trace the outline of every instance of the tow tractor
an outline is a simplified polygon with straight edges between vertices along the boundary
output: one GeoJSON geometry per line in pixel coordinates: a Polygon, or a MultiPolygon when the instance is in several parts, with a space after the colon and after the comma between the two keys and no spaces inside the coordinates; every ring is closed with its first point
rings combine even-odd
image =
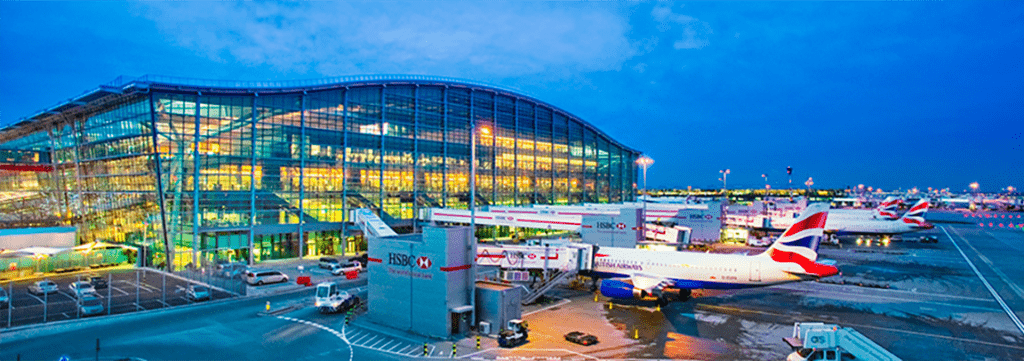
{"type": "Polygon", "coordinates": [[[347,311],[359,303],[359,298],[339,289],[336,283],[318,283],[315,296],[315,306],[320,313],[333,313],[347,311]]]}
{"type": "Polygon", "coordinates": [[[499,347],[515,347],[526,342],[528,338],[528,331],[527,324],[521,319],[508,320],[507,328],[499,333],[498,341],[499,347]]]}

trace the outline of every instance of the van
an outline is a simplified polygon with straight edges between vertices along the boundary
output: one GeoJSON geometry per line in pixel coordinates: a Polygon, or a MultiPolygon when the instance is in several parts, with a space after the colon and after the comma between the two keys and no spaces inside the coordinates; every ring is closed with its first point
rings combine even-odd
{"type": "Polygon", "coordinates": [[[335,265],[339,263],[339,260],[334,258],[328,257],[321,257],[319,260],[319,267],[323,269],[332,269],[335,265]]]}
{"type": "Polygon", "coordinates": [[[255,271],[251,270],[246,273],[246,282],[251,285],[262,285],[267,283],[286,282],[288,281],[288,276],[278,271],[255,271]]]}

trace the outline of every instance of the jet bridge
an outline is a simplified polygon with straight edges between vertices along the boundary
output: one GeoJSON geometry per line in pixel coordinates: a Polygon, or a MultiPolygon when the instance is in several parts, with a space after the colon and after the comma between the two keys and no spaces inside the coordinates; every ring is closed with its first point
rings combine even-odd
{"type": "MultiPolygon", "coordinates": [[[[551,246],[487,245],[477,245],[476,265],[481,266],[498,266],[504,274],[528,274],[530,270],[542,270],[541,284],[531,284],[530,288],[525,287],[527,292],[522,299],[522,305],[532,303],[550,289],[582,271],[589,271],[593,266],[595,253],[598,247],[588,244],[570,243],[570,244],[551,246]]],[[[529,277],[519,277],[514,281],[527,281],[529,277]]]]}
{"type": "Polygon", "coordinates": [[[371,210],[363,208],[364,209],[356,209],[352,211],[351,218],[354,222],[362,231],[365,237],[382,237],[397,236],[398,234],[392,229],[380,218],[371,210]]]}

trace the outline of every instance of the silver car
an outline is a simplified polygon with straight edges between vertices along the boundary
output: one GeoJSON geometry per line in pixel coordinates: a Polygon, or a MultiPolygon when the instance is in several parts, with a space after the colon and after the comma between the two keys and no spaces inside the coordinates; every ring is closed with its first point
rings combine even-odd
{"type": "Polygon", "coordinates": [[[79,307],[82,315],[85,316],[100,314],[104,311],[104,308],[101,300],[93,294],[84,294],[80,301],[79,307]]]}
{"type": "Polygon", "coordinates": [[[33,294],[40,295],[52,293],[56,293],[58,290],[58,285],[50,280],[44,280],[35,282],[29,286],[28,291],[33,294]]]}
{"type": "Polygon", "coordinates": [[[70,283],[68,287],[73,296],[80,298],[85,295],[90,294],[95,294],[96,292],[95,288],[87,281],[77,281],[77,282],[70,283]]]}
{"type": "Polygon", "coordinates": [[[246,274],[246,282],[250,285],[261,285],[269,283],[284,282],[288,282],[288,276],[278,271],[265,271],[249,270],[246,274]]]}
{"type": "Polygon", "coordinates": [[[192,301],[209,300],[210,298],[210,291],[207,287],[200,285],[193,285],[195,284],[187,286],[189,287],[186,290],[186,297],[192,301]]]}

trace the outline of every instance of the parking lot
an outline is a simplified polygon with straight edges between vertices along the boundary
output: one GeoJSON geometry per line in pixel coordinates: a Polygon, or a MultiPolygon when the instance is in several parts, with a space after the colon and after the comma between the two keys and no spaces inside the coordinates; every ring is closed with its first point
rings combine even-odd
{"type": "MultiPolygon", "coordinates": [[[[78,301],[68,286],[72,283],[80,280],[88,281],[89,276],[96,275],[108,280],[108,287],[96,288],[96,295],[102,302],[104,310],[101,314],[88,317],[101,317],[108,314],[116,314],[184,305],[194,303],[186,295],[185,290],[193,281],[161,272],[143,269],[118,269],[47,277],[58,285],[58,292],[46,294],[31,294],[28,287],[37,280],[16,281],[2,284],[3,288],[10,293],[11,301],[10,309],[0,309],[0,327],[13,327],[39,323],[76,319],[82,317],[78,307],[78,301]]],[[[215,300],[236,296],[215,287],[211,292],[211,299],[215,300]]]]}

